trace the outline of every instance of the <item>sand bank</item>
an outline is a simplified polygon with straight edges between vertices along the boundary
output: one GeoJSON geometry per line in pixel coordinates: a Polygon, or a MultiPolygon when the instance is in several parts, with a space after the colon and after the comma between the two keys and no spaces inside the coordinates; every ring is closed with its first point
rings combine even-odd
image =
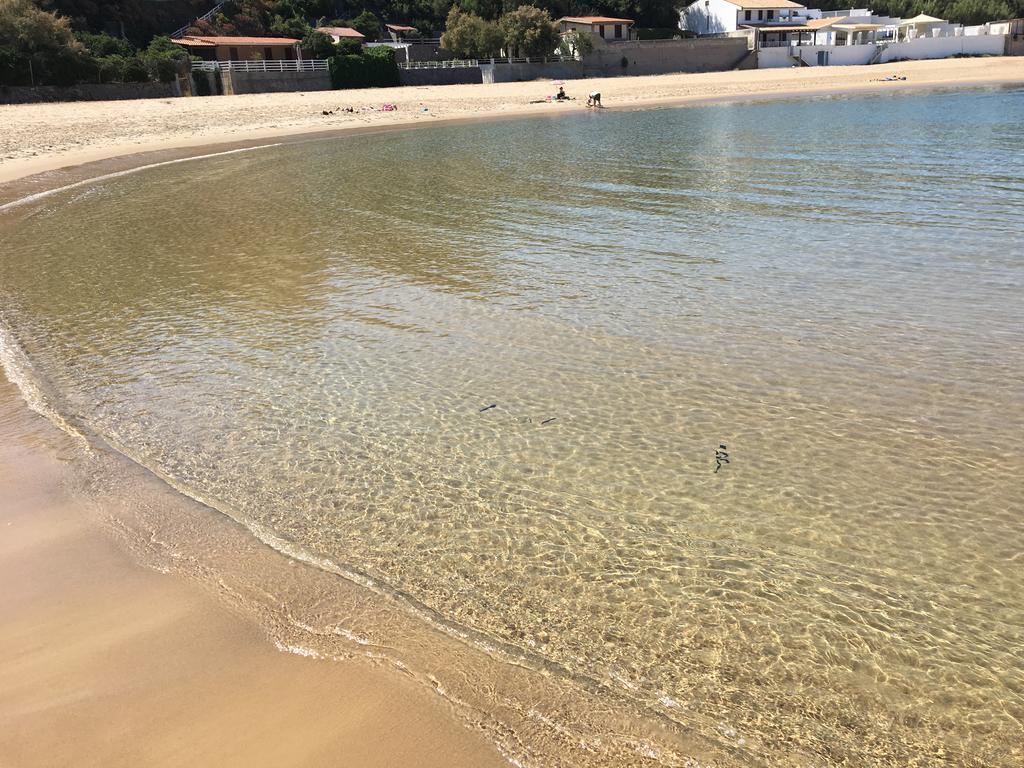
{"type": "Polygon", "coordinates": [[[14,387],[0,376],[0,647],[0,765],[11,766],[275,766],[495,766],[507,764],[482,737],[460,726],[445,710],[442,700],[392,674],[351,664],[326,662],[277,651],[254,626],[188,581],[137,566],[123,550],[87,519],[62,482],[67,462],[82,446],[25,407],[14,387]]]}
{"type": "Polygon", "coordinates": [[[908,89],[1024,83],[1024,58],[996,57],[909,62],[880,66],[816,67],[580,80],[567,81],[566,89],[576,102],[533,104],[556,90],[549,81],[484,85],[429,86],[371,90],[241,95],[224,97],[19,105],[0,106],[0,184],[34,174],[120,156],[162,150],[191,150],[229,143],[264,143],[278,137],[346,130],[415,125],[451,120],[559,114],[584,110],[586,93],[599,89],[608,108],[624,109],[685,104],[713,100],[809,96],[836,93],[885,92],[908,89]],[[880,79],[893,74],[905,75],[906,81],[881,83],[880,79]],[[398,106],[395,112],[374,111],[387,101],[398,106]]]}

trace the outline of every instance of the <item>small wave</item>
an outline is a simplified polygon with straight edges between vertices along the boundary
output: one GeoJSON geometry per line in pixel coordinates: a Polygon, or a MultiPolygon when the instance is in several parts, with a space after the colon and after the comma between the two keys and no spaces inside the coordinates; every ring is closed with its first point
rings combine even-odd
{"type": "Polygon", "coordinates": [[[276,147],[282,144],[278,142],[268,144],[204,154],[147,164],[120,171],[113,172],[32,194],[4,204],[0,204],[0,213],[65,191],[100,182],[133,174],[143,170],[194,161],[276,147]]]}
{"type": "Polygon", "coordinates": [[[29,408],[55,424],[63,431],[81,441],[88,450],[90,446],[86,436],[66,419],[52,403],[39,380],[30,361],[7,324],[4,314],[0,311],[0,367],[9,381],[16,386],[29,408]]]}

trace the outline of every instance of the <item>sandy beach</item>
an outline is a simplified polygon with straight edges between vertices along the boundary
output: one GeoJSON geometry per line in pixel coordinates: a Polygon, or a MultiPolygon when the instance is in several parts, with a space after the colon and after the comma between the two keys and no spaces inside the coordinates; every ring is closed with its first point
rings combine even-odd
{"type": "Polygon", "coordinates": [[[281,137],[458,120],[560,114],[585,110],[586,93],[600,91],[607,109],[625,109],[677,105],[718,100],[776,98],[913,89],[1024,83],[1024,58],[1002,57],[903,62],[895,65],[774,69],[567,81],[565,90],[576,100],[566,103],[531,103],[552,94],[556,88],[548,81],[484,85],[432,86],[374,90],[265,94],[218,97],[0,106],[0,184],[37,173],[125,155],[163,150],[186,150],[182,154],[219,145],[257,144],[281,137]],[[378,111],[385,102],[397,105],[397,111],[378,111]],[[885,82],[881,79],[895,74],[907,80],[885,82]]]}
{"type": "MultiPolygon", "coordinates": [[[[277,651],[253,622],[186,579],[139,566],[119,543],[92,522],[66,484],[67,464],[81,446],[27,406],[0,370],[0,613],[0,766],[92,765],[109,767],[146,765],[291,766],[496,766],[508,763],[483,737],[457,723],[441,699],[393,674],[364,666],[324,661],[277,651]]],[[[1024,57],[903,62],[890,66],[786,69],[571,81],[564,86],[575,102],[531,104],[555,90],[550,82],[153,100],[0,106],[0,205],[29,193],[148,163],[279,141],[461,121],[582,112],[588,91],[599,90],[608,109],[640,109],[728,100],[780,98],[1024,83],[1024,57]],[[398,105],[397,112],[378,111],[385,101],[398,105]],[[894,73],[907,80],[881,82],[894,73]]]]}
{"type": "Polygon", "coordinates": [[[0,375],[0,595],[0,746],[0,765],[9,766],[306,766],[498,766],[506,763],[483,738],[456,723],[437,698],[394,675],[357,665],[326,662],[277,651],[253,625],[186,580],[135,565],[126,552],[88,519],[64,485],[68,462],[82,445],[25,407],[14,386],[0,375]]]}

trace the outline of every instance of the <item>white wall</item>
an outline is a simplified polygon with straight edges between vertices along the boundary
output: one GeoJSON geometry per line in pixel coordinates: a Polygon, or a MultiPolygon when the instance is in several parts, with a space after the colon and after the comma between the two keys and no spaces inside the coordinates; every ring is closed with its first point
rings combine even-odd
{"type": "Polygon", "coordinates": [[[710,0],[706,9],[703,0],[699,0],[680,10],[680,28],[701,35],[737,31],[737,6],[722,0],[710,0]]]}
{"type": "Polygon", "coordinates": [[[758,68],[781,68],[797,66],[795,59],[790,55],[791,51],[799,54],[808,65],[817,67],[817,54],[820,50],[829,52],[828,65],[833,66],[863,65],[868,63],[875,52],[877,46],[871,45],[841,46],[827,45],[812,46],[806,45],[798,47],[764,48],[758,51],[758,68]]]}
{"type": "MultiPolygon", "coordinates": [[[[879,63],[888,63],[906,58],[911,60],[945,58],[959,54],[974,55],[1004,55],[1005,35],[982,35],[964,37],[921,38],[906,42],[890,44],[883,51],[879,63]]],[[[834,46],[806,46],[796,48],[787,47],[762,49],[758,51],[758,68],[775,68],[796,66],[796,61],[789,55],[791,50],[798,53],[808,65],[817,66],[817,51],[829,51],[829,66],[844,66],[868,64],[878,48],[874,45],[834,46]]]]}
{"type": "Polygon", "coordinates": [[[817,51],[825,51],[829,52],[828,61],[828,66],[847,66],[868,64],[876,49],[876,45],[855,45],[851,46],[822,45],[818,46],[801,46],[798,50],[800,56],[808,65],[817,66],[817,51]]]}
{"type": "Polygon", "coordinates": [[[766,48],[758,51],[757,56],[758,68],[780,68],[797,66],[796,61],[789,55],[790,47],[779,47],[775,48],[766,48]]]}
{"type": "Polygon", "coordinates": [[[975,55],[1004,55],[1005,36],[1000,35],[965,36],[932,38],[924,37],[900,43],[891,44],[883,52],[879,63],[887,63],[899,59],[926,59],[947,58],[958,54],[975,55]]]}

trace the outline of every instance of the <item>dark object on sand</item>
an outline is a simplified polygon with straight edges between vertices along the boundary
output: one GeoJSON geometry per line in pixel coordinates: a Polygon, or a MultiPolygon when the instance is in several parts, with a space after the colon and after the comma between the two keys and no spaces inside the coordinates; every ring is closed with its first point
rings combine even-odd
{"type": "Polygon", "coordinates": [[[553,417],[548,419],[541,422],[541,425],[545,425],[556,420],[557,417],[553,417]]]}
{"type": "Polygon", "coordinates": [[[483,408],[481,408],[479,412],[483,412],[496,408],[496,404],[491,404],[483,408]]]}
{"type": "Polygon", "coordinates": [[[730,464],[729,455],[726,451],[727,447],[725,444],[720,444],[719,448],[715,453],[715,458],[716,464],[715,473],[717,474],[723,464],[730,464]]]}

